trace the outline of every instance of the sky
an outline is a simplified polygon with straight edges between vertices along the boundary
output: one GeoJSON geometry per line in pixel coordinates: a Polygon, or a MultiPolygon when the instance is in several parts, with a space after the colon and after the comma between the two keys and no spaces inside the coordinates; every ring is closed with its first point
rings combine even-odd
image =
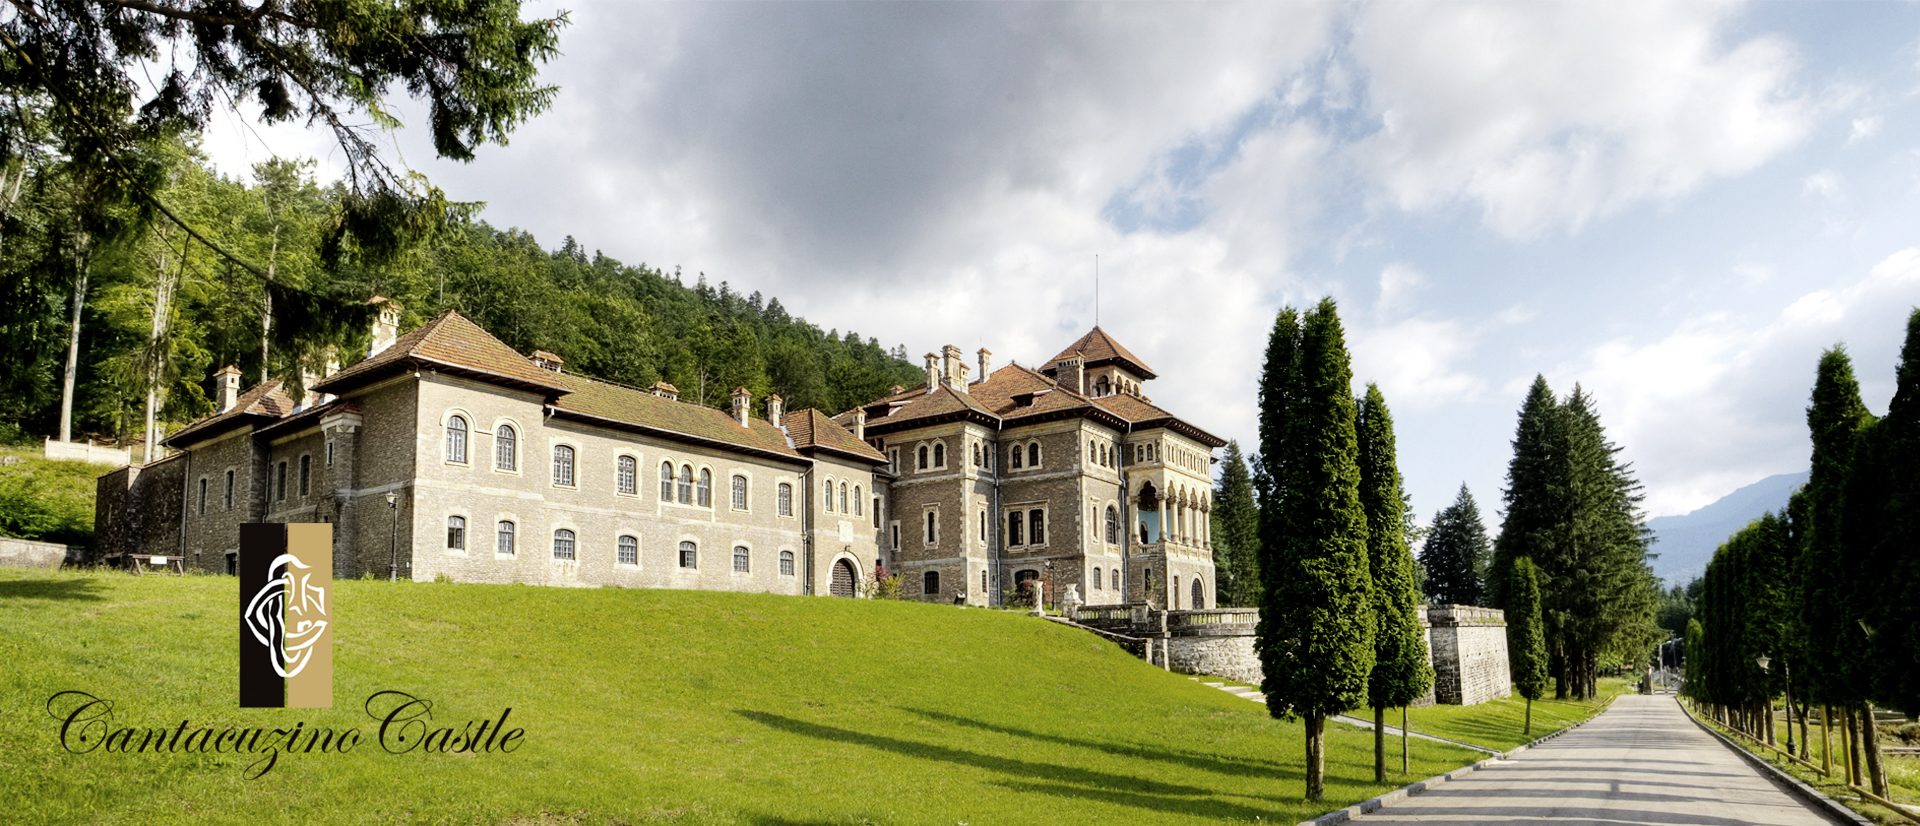
{"type": "MultiPolygon", "coordinates": [[[[391,133],[390,150],[459,200],[484,201],[491,225],[529,230],[551,249],[568,236],[607,255],[774,296],[809,321],[925,354],[948,343],[1037,366],[1092,326],[1097,322],[1160,374],[1144,390],[1154,401],[1218,436],[1257,445],[1256,385],[1268,332],[1279,308],[1337,300],[1357,388],[1377,382],[1394,417],[1404,483],[1423,522],[1466,485],[1495,529],[1518,407],[1536,374],[1561,395],[1583,387],[1644,488],[1648,516],[1685,514],[1753,481],[1808,467],[1804,410],[1822,349],[1845,344],[1871,410],[1884,414],[1906,319],[1920,288],[1920,4],[1864,3],[737,3],[703,2],[570,5],[559,56],[541,71],[559,90],[552,108],[465,164],[435,158],[423,127],[391,133]]],[[[322,176],[338,170],[339,150],[298,124],[260,127],[243,111],[218,118],[205,146],[234,175],[271,154],[317,157],[322,176]]],[[[399,105],[403,121],[424,124],[419,107],[399,105]]]]}

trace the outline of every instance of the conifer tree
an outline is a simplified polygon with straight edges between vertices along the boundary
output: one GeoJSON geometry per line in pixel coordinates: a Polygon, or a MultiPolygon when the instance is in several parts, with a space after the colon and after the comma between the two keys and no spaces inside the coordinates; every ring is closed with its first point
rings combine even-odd
{"type": "Polygon", "coordinates": [[[1505,611],[1510,667],[1516,690],[1527,700],[1526,722],[1523,734],[1531,734],[1531,703],[1543,697],[1547,681],[1547,652],[1537,573],[1529,558],[1521,557],[1509,564],[1509,583],[1505,591],[1510,599],[1505,611]]]}
{"type": "Polygon", "coordinates": [[[1325,298],[1301,319],[1291,308],[1281,311],[1270,339],[1261,390],[1261,437],[1266,476],[1261,499],[1263,600],[1256,641],[1266,675],[1262,685],[1271,715],[1285,719],[1303,718],[1306,741],[1306,800],[1320,800],[1324,791],[1324,729],[1326,718],[1362,703],[1373,664],[1372,580],[1368,568],[1366,516],[1361,506],[1350,367],[1334,302],[1325,298]]]}
{"type": "Polygon", "coordinates": [[[1237,441],[1230,441],[1223,458],[1221,476],[1216,488],[1211,516],[1214,551],[1217,573],[1217,602],[1223,607],[1257,607],[1259,599],[1259,511],[1254,496],[1253,479],[1237,441]]]}
{"type": "Polygon", "coordinates": [[[1430,604],[1483,605],[1486,598],[1486,581],[1490,542],[1473,498],[1464,482],[1454,503],[1436,514],[1420,558],[1427,571],[1426,589],[1430,604]]]}
{"type": "Polygon", "coordinates": [[[1920,719],[1920,554],[1912,550],[1920,545],[1920,309],[1915,309],[1910,315],[1896,376],[1896,389],[1886,417],[1880,424],[1881,439],[1872,449],[1878,454],[1885,484],[1867,567],[1871,574],[1865,583],[1875,590],[1867,623],[1874,629],[1872,691],[1877,701],[1901,710],[1910,718],[1920,719]]]}
{"type": "Polygon", "coordinates": [[[1364,397],[1356,401],[1360,501],[1366,517],[1369,570],[1373,581],[1374,665],[1368,684],[1368,702],[1374,711],[1376,782],[1385,782],[1385,708],[1406,705],[1423,696],[1433,685],[1433,672],[1428,663],[1425,635],[1419,621],[1412,557],[1403,530],[1406,509],[1390,412],[1376,384],[1368,383],[1364,397]]]}
{"type": "MultiPolygon", "coordinates": [[[[1489,603],[1494,607],[1505,608],[1504,585],[1511,580],[1507,569],[1512,560],[1524,555],[1538,562],[1553,553],[1558,528],[1566,521],[1570,510],[1564,502],[1564,484],[1559,481],[1556,464],[1564,452],[1558,444],[1562,437],[1557,400],[1543,376],[1537,375],[1521,408],[1512,445],[1515,454],[1510,462],[1504,499],[1506,510],[1499,536],[1495,541],[1487,579],[1489,603]]],[[[1552,586],[1550,582],[1542,581],[1543,590],[1552,586]]]]}
{"type": "Polygon", "coordinates": [[[1809,480],[1806,486],[1808,518],[1807,545],[1803,553],[1799,581],[1800,632],[1808,662],[1806,685],[1810,696],[1822,702],[1850,706],[1863,700],[1864,677],[1856,655],[1863,643],[1857,612],[1850,603],[1849,565],[1841,543],[1840,523],[1845,482],[1859,433],[1872,418],[1863,403],[1850,359],[1838,344],[1822,353],[1807,415],[1813,445],[1809,480]]]}

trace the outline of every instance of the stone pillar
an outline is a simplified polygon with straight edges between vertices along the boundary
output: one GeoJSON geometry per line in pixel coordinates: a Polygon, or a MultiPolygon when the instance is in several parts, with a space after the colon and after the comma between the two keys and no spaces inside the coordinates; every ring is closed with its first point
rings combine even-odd
{"type": "Polygon", "coordinates": [[[334,576],[342,578],[358,577],[361,572],[361,561],[355,551],[358,539],[358,508],[356,504],[358,480],[358,435],[363,421],[357,409],[350,404],[322,418],[323,439],[332,446],[332,465],[326,466],[323,452],[323,471],[334,500],[336,515],[333,535],[334,576]]]}

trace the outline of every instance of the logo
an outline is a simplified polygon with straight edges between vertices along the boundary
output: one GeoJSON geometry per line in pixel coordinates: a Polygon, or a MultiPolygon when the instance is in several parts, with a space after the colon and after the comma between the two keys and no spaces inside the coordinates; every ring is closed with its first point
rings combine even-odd
{"type": "Polygon", "coordinates": [[[330,708],[332,704],[332,623],[329,603],[332,586],[332,524],[311,524],[243,523],[238,562],[240,579],[239,678],[240,707],[252,708],[330,708]]]}

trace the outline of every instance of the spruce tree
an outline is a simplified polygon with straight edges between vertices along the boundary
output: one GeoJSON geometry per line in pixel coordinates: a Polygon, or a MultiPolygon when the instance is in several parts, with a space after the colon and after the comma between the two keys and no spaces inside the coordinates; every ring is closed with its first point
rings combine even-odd
{"type": "Polygon", "coordinates": [[[1531,735],[1531,703],[1543,697],[1548,678],[1546,642],[1537,573],[1529,558],[1521,557],[1508,566],[1509,584],[1504,590],[1509,596],[1509,605],[1505,612],[1511,673],[1516,690],[1527,700],[1526,722],[1523,734],[1531,735]]]}
{"type": "Polygon", "coordinates": [[[1216,487],[1211,518],[1215,560],[1218,604],[1224,607],[1258,607],[1260,587],[1259,571],[1259,514],[1254,495],[1253,479],[1237,441],[1230,441],[1223,456],[1221,477],[1216,487]]]}
{"type": "Polygon", "coordinates": [[[1368,703],[1374,709],[1376,782],[1385,782],[1384,714],[1387,707],[1405,706],[1425,695],[1433,683],[1433,670],[1428,664],[1425,636],[1419,620],[1411,552],[1403,531],[1406,509],[1390,412],[1376,385],[1368,383],[1364,397],[1357,401],[1357,431],[1361,505],[1366,517],[1369,569],[1373,581],[1374,665],[1368,683],[1368,703]]]}
{"type": "Polygon", "coordinates": [[[1483,605],[1486,598],[1486,580],[1490,543],[1475,502],[1464,482],[1454,503],[1436,514],[1420,559],[1427,572],[1426,591],[1430,604],[1483,605]]]}
{"type": "Polygon", "coordinates": [[[1262,686],[1271,715],[1285,719],[1303,718],[1306,742],[1306,799],[1319,801],[1324,791],[1324,729],[1326,718],[1363,703],[1373,663],[1373,623],[1366,518],[1361,505],[1350,366],[1334,302],[1325,298],[1301,319],[1289,307],[1277,317],[1262,381],[1261,440],[1267,480],[1261,501],[1264,596],[1257,638],[1265,674],[1262,686]]]}
{"type": "MultiPolygon", "coordinates": [[[[1519,413],[1504,497],[1505,513],[1500,533],[1494,544],[1487,580],[1489,605],[1505,608],[1504,585],[1511,580],[1508,570],[1512,560],[1525,555],[1535,560],[1536,567],[1553,554],[1559,528],[1566,522],[1570,510],[1564,502],[1565,484],[1556,462],[1562,458],[1562,429],[1557,400],[1543,376],[1537,375],[1519,413]]],[[[1542,590],[1553,586],[1542,570],[1542,590]]]]}

